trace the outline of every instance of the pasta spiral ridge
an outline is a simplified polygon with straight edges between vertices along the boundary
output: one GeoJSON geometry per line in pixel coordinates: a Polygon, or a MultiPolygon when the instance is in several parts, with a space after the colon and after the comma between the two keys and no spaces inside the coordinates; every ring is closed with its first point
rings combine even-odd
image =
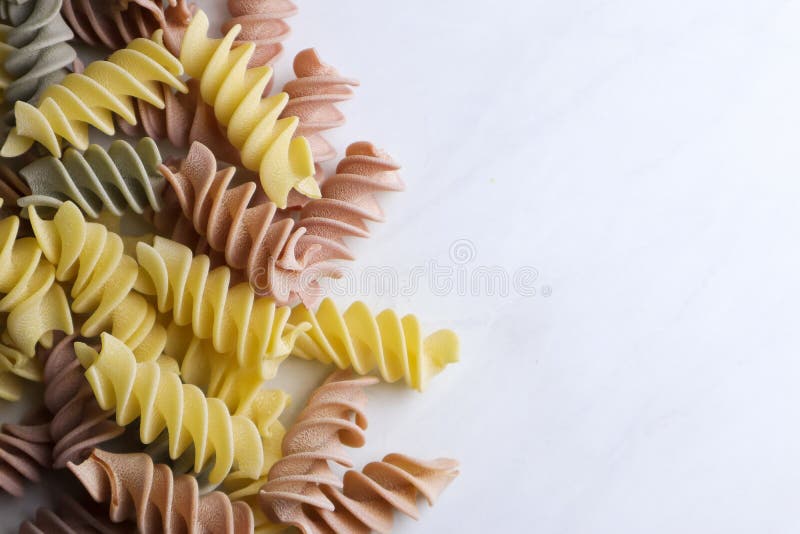
{"type": "Polygon", "coordinates": [[[47,424],[39,425],[17,425],[3,424],[0,428],[0,489],[18,498],[24,494],[25,481],[39,482],[41,470],[49,468],[51,451],[49,430],[47,424]]]}
{"type": "Polygon", "coordinates": [[[242,28],[235,45],[251,42],[255,45],[255,51],[250,61],[250,66],[254,67],[272,64],[279,58],[283,51],[283,41],[290,35],[290,26],[283,20],[296,14],[298,10],[295,4],[289,0],[228,0],[227,5],[231,18],[225,22],[222,28],[222,33],[227,33],[238,24],[242,28]]]}
{"type": "MultiPolygon", "coordinates": [[[[25,378],[21,370],[29,367],[28,361],[35,356],[36,345],[50,332],[61,331],[72,333],[73,325],[66,296],[63,289],[56,283],[55,268],[47,259],[34,238],[18,238],[20,222],[19,217],[13,216],[0,221],[0,295],[0,313],[7,312],[6,329],[0,350],[0,383],[11,378],[6,376],[7,371],[25,378]]],[[[4,384],[1,388],[12,396],[7,397],[1,392],[0,396],[11,399],[17,398],[16,388],[7,389],[12,384],[4,384]]]]}
{"type": "MultiPolygon", "coordinates": [[[[280,303],[284,304],[300,298],[307,302],[312,296],[308,286],[313,282],[302,275],[319,246],[313,245],[301,252],[296,248],[307,230],[297,227],[293,219],[258,192],[255,184],[248,181],[232,188],[235,168],[218,169],[216,160],[211,150],[199,143],[195,142],[177,172],[162,164],[161,171],[177,198],[184,217],[191,222],[193,229],[206,240],[210,248],[224,255],[225,263],[233,269],[243,271],[255,293],[261,296],[271,296],[280,303]]],[[[321,276],[334,276],[334,268],[330,265],[326,271],[321,265],[316,265],[316,275],[321,276]]]]}
{"type": "Polygon", "coordinates": [[[374,316],[364,302],[356,302],[341,314],[332,300],[325,298],[315,313],[303,305],[294,307],[289,323],[294,324],[310,323],[312,328],[299,334],[292,355],[336,365],[340,369],[352,368],[356,373],[363,375],[376,369],[385,381],[394,382],[403,377],[407,386],[422,392],[431,378],[443,370],[448,364],[458,361],[459,346],[456,334],[449,330],[440,330],[423,339],[418,319],[413,315],[407,315],[401,318],[392,310],[388,309],[374,316]]]}
{"type": "Polygon", "coordinates": [[[110,419],[114,412],[100,408],[88,383],[85,379],[83,367],[77,359],[73,345],[76,336],[66,336],[50,350],[42,352],[40,356],[44,366],[44,398],[45,406],[52,415],[49,428],[53,443],[52,461],[54,467],[59,469],[66,467],[68,462],[80,462],[87,458],[94,448],[121,435],[125,430],[110,419]]]}
{"type": "Polygon", "coordinates": [[[256,368],[265,360],[282,360],[290,353],[297,336],[308,326],[300,321],[288,326],[290,308],[278,306],[272,298],[257,296],[248,283],[242,283],[230,288],[231,271],[226,266],[211,270],[208,256],[194,256],[189,248],[161,237],[156,237],[152,246],[145,243],[138,243],[137,254],[142,273],[138,287],[143,294],[155,296],[160,313],[171,313],[178,326],[190,325],[197,338],[212,340],[215,351],[234,354],[240,366],[256,368]]]}
{"type": "Polygon", "coordinates": [[[200,81],[200,92],[204,101],[213,107],[217,120],[226,128],[228,139],[240,150],[243,167],[259,172],[261,184],[268,197],[281,208],[286,208],[290,191],[294,189],[311,198],[319,198],[319,187],[314,177],[315,170],[309,142],[303,137],[293,137],[300,122],[296,117],[280,118],[289,97],[284,93],[264,98],[262,96],[272,76],[272,69],[267,66],[248,69],[247,66],[256,46],[251,43],[232,48],[239,27],[234,27],[222,40],[207,37],[209,22],[206,14],[199,10],[186,30],[181,49],[180,59],[187,74],[200,81]]]}
{"type": "Polygon", "coordinates": [[[300,250],[318,247],[314,260],[319,262],[337,259],[354,259],[344,240],[347,237],[369,237],[369,230],[366,221],[381,222],[385,220],[384,213],[376,197],[376,193],[402,191],[405,186],[397,171],[401,168],[386,154],[367,142],[356,142],[347,147],[346,156],[339,162],[335,174],[325,181],[322,188],[322,198],[310,201],[302,209],[298,225],[308,230],[301,239],[300,250]]]}
{"type": "Polygon", "coordinates": [[[167,139],[175,148],[189,148],[191,144],[197,141],[201,142],[212,150],[216,158],[234,165],[241,165],[239,151],[232,145],[215,117],[213,108],[204,102],[200,96],[199,86],[196,80],[189,80],[187,83],[188,93],[174,93],[166,87],[162,89],[163,93],[164,107],[160,108],[141,100],[136,103],[137,124],[133,125],[123,120],[117,120],[118,125],[122,131],[131,136],[145,135],[157,140],[167,139]]]}
{"type": "Polygon", "coordinates": [[[212,533],[221,534],[248,534],[253,531],[253,514],[245,503],[233,503],[223,492],[215,491],[201,496],[196,478],[188,475],[175,476],[166,464],[155,464],[148,454],[115,454],[96,449],[89,458],[79,465],[71,463],[69,467],[94,500],[110,504],[109,516],[113,522],[136,521],[139,532],[145,534],[163,532],[184,532],[188,534],[212,533]]]}
{"type": "Polygon", "coordinates": [[[122,140],[113,141],[107,150],[97,145],[92,145],[83,153],[71,148],[66,150],[61,160],[48,156],[39,159],[20,170],[20,174],[30,187],[32,194],[19,200],[19,205],[23,207],[30,205],[58,208],[66,201],[72,201],[89,217],[97,219],[103,209],[119,217],[127,209],[141,215],[148,208],[157,211],[161,208],[160,195],[164,182],[157,169],[162,160],[157,146],[151,138],[142,138],[135,147],[122,140]]]}
{"type": "Polygon", "coordinates": [[[67,68],[76,60],[76,52],[68,43],[73,34],[59,13],[61,0],[30,0],[22,4],[8,6],[7,19],[13,26],[4,30],[0,45],[0,54],[3,58],[3,67],[11,79],[4,89],[4,101],[10,105],[19,100],[26,101],[35,101],[37,96],[47,87],[62,80],[68,73],[67,68]]]}
{"type": "Polygon", "coordinates": [[[105,332],[101,337],[102,349],[99,354],[87,345],[78,343],[75,347],[77,356],[87,369],[86,377],[101,408],[116,410],[116,422],[122,427],[139,418],[140,441],[145,444],[152,443],[164,430],[168,439],[170,458],[177,459],[193,445],[194,472],[201,473],[214,456],[214,462],[209,474],[209,481],[213,484],[219,483],[233,470],[251,478],[257,478],[263,467],[264,459],[264,446],[258,428],[249,418],[232,414],[220,399],[206,397],[197,386],[182,383],[176,364],[167,360],[138,363],[130,349],[125,344],[105,332]]]}
{"type": "Polygon", "coordinates": [[[270,491],[262,492],[262,503],[266,499],[268,517],[297,527],[305,534],[328,533],[367,533],[371,532],[392,533],[394,510],[399,511],[414,519],[420,519],[416,501],[421,495],[431,505],[458,474],[458,461],[442,458],[431,461],[423,461],[399,454],[389,454],[382,461],[368,463],[362,471],[350,470],[345,473],[341,487],[320,483],[320,490],[329,500],[329,506],[315,506],[315,502],[289,516],[284,510],[270,507],[270,491]]]}
{"type": "Polygon", "coordinates": [[[17,172],[5,164],[0,164],[0,200],[2,203],[0,214],[5,215],[19,215],[18,199],[31,194],[30,188],[27,185],[20,177],[17,172]]]}
{"type": "MultiPolygon", "coordinates": [[[[62,11],[66,20],[74,31],[78,39],[90,45],[104,47],[111,50],[123,48],[130,42],[137,38],[149,38],[156,30],[161,29],[168,33],[172,22],[163,10],[163,3],[159,0],[132,0],[127,2],[108,0],[63,0],[62,11]]],[[[186,14],[188,10],[185,0],[170,0],[172,8],[186,14]]]]}
{"type": "Polygon", "coordinates": [[[140,361],[154,360],[160,356],[166,343],[166,329],[159,323],[157,311],[145,297],[133,291],[139,271],[136,261],[124,253],[124,245],[120,236],[111,232],[99,223],[87,223],[79,209],[73,202],[65,202],[56,212],[52,220],[45,220],[40,217],[35,207],[31,206],[28,212],[37,242],[47,259],[55,266],[55,279],[65,283],[71,283],[72,311],[80,315],[87,314],[80,329],[81,335],[88,338],[95,337],[102,332],[110,332],[129,346],[140,361]]]}
{"type": "Polygon", "coordinates": [[[299,52],[294,59],[294,71],[297,78],[284,85],[283,90],[290,98],[281,116],[285,117],[297,116],[299,120],[299,126],[296,133],[308,139],[315,162],[321,162],[333,159],[336,155],[336,149],[322,136],[322,132],[342,126],[345,122],[344,115],[335,104],[349,100],[354,96],[351,87],[359,85],[359,81],[341,76],[336,69],[322,62],[315,49],[311,48],[299,52]]]}
{"type": "Polygon", "coordinates": [[[82,73],[73,73],[66,76],[60,84],[49,86],[42,93],[37,107],[19,100],[15,105],[16,127],[12,129],[0,152],[3,157],[13,157],[24,153],[39,141],[53,156],[60,157],[62,152],[60,142],[62,138],[80,150],[87,150],[90,124],[109,136],[115,133],[113,117],[118,115],[128,122],[135,123],[133,99],[141,99],[159,107],[164,107],[161,89],[163,85],[185,92],[187,88],[178,77],[182,74],[181,64],[161,43],[161,32],[157,31],[153,39],[134,39],[126,48],[116,51],[106,61],[96,61],[88,65],[82,73]]]}
{"type": "Polygon", "coordinates": [[[19,534],[127,534],[131,532],[132,525],[115,525],[106,517],[107,513],[101,510],[97,510],[93,503],[80,503],[65,493],[58,494],[57,505],[54,509],[46,508],[38,509],[34,518],[24,522],[20,525],[19,534]]]}

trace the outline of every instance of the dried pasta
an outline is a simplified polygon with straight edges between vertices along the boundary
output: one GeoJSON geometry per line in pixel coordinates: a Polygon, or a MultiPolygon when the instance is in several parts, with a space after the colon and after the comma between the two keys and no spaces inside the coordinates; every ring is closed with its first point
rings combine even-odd
{"type": "Polygon", "coordinates": [[[163,107],[161,84],[184,92],[188,89],[178,76],[182,74],[181,63],[161,44],[161,32],[157,30],[153,40],[140,38],[133,41],[125,48],[113,53],[107,60],[93,62],[81,73],[68,74],[60,84],[50,86],[42,92],[38,106],[19,101],[15,105],[16,127],[11,131],[0,152],[2,157],[12,157],[25,153],[36,141],[57,158],[61,156],[61,138],[81,150],[88,148],[89,124],[111,136],[115,132],[113,116],[118,115],[128,122],[135,123],[133,99],[142,99],[158,107],[163,107]]]}
{"type": "Polygon", "coordinates": [[[270,199],[282,208],[286,208],[289,192],[294,189],[312,198],[320,197],[319,187],[314,178],[315,171],[310,146],[304,137],[293,137],[299,123],[296,117],[278,119],[289,98],[284,92],[264,99],[262,95],[272,76],[272,70],[268,66],[246,69],[256,46],[249,42],[232,49],[239,27],[234,27],[222,40],[206,37],[210,22],[202,11],[197,12],[187,30],[182,43],[180,59],[187,74],[200,81],[200,92],[204,101],[213,106],[218,121],[226,127],[229,141],[240,150],[242,162],[245,167],[259,172],[262,186],[270,199]]]}
{"type": "Polygon", "coordinates": [[[19,171],[33,193],[18,200],[20,206],[24,207],[29,205],[58,208],[66,201],[73,201],[89,218],[97,219],[103,209],[119,217],[128,209],[140,215],[147,209],[160,210],[161,205],[160,196],[165,182],[157,169],[162,161],[157,145],[151,138],[142,138],[135,147],[120,139],[112,142],[107,150],[97,145],[92,145],[83,153],[71,148],[66,150],[61,160],[48,156],[38,159],[19,171]]]}
{"type": "MultiPolygon", "coordinates": [[[[124,2],[111,0],[64,0],[63,12],[67,21],[74,31],[78,39],[90,45],[101,46],[114,50],[125,47],[128,43],[137,38],[149,38],[158,28],[169,34],[171,25],[175,24],[175,17],[166,17],[161,0],[134,0],[124,2]]],[[[190,15],[185,0],[171,0],[170,4],[174,7],[173,14],[179,13],[184,17],[190,15]]]]}
{"type": "Polygon", "coordinates": [[[214,459],[209,475],[210,483],[218,483],[234,470],[247,477],[257,478],[263,468],[264,456],[262,439],[256,426],[249,418],[232,414],[221,400],[206,397],[197,386],[182,383],[178,372],[166,362],[160,363],[153,361],[138,363],[129,348],[119,340],[105,333],[101,335],[102,349],[99,354],[88,345],[75,343],[76,354],[86,368],[86,377],[94,392],[98,403],[104,409],[115,409],[117,423],[124,426],[139,418],[140,441],[145,444],[151,443],[165,430],[168,436],[170,458],[179,458],[192,445],[194,455],[194,471],[200,473],[214,459]]]}
{"type": "Polygon", "coordinates": [[[157,319],[157,311],[147,299],[133,290],[139,271],[136,261],[124,253],[122,239],[99,223],[87,223],[77,206],[71,202],[65,202],[56,212],[52,220],[42,220],[35,207],[29,208],[29,215],[36,239],[48,260],[55,266],[55,279],[65,283],[71,283],[72,311],[77,314],[86,314],[80,332],[86,338],[98,336],[101,332],[110,332],[129,346],[141,362],[158,358],[162,354],[166,339],[166,331],[157,319]]]}
{"type": "Polygon", "coordinates": [[[231,271],[225,266],[211,271],[208,256],[194,256],[189,248],[172,241],[157,236],[152,246],[139,242],[137,255],[142,274],[137,287],[143,294],[155,296],[159,312],[170,312],[178,326],[190,325],[197,338],[211,340],[217,352],[235,354],[238,365],[255,368],[264,360],[284,358],[291,350],[297,336],[307,325],[299,321],[288,327],[289,308],[277,306],[273,299],[257,296],[246,282],[229,288],[231,271]]]}
{"type": "Polygon", "coordinates": [[[175,476],[166,464],[155,464],[147,454],[115,454],[96,449],[89,458],[80,464],[70,464],[70,469],[95,501],[110,504],[109,517],[116,523],[127,521],[136,521],[139,532],[143,534],[170,532],[232,534],[250,534],[253,530],[253,514],[244,503],[232,502],[224,493],[217,491],[201,495],[196,478],[187,475],[175,476]]]}
{"type": "Polygon", "coordinates": [[[68,73],[68,69],[76,59],[76,51],[67,43],[74,36],[60,14],[61,0],[30,0],[26,2],[7,5],[3,18],[12,27],[0,26],[0,60],[7,76],[6,83],[1,83],[5,103],[11,105],[18,100],[27,101],[35,101],[40,93],[47,87],[62,80],[68,73]]]}
{"type": "Polygon", "coordinates": [[[33,519],[24,522],[20,525],[19,534],[129,534],[136,527],[132,524],[120,525],[115,525],[106,517],[107,513],[92,503],[80,503],[65,493],[59,493],[57,498],[58,503],[56,509],[40,508],[33,519]]]}
{"type": "Polygon", "coordinates": [[[305,248],[298,247],[306,230],[297,228],[293,219],[257,193],[255,184],[248,181],[232,188],[235,168],[218,169],[216,160],[211,150],[200,143],[195,143],[177,170],[162,165],[161,172],[171,187],[170,193],[175,195],[185,219],[191,222],[192,229],[205,239],[211,249],[224,255],[224,262],[234,270],[242,271],[253,289],[259,296],[270,296],[283,305],[296,300],[312,301],[317,286],[316,278],[335,275],[335,267],[329,264],[315,264],[315,278],[308,276],[309,258],[318,254],[317,246],[310,244],[305,248]]]}
{"type": "Polygon", "coordinates": [[[351,470],[345,473],[341,489],[334,485],[320,482],[319,489],[330,503],[320,507],[316,502],[305,502],[305,507],[294,507],[291,514],[284,508],[276,507],[273,498],[288,500],[286,492],[281,491],[275,496],[268,486],[261,494],[261,501],[266,508],[268,517],[272,520],[297,527],[303,534],[314,534],[320,532],[347,534],[358,532],[376,532],[388,534],[392,532],[394,510],[399,511],[414,519],[420,519],[416,502],[421,495],[431,505],[458,474],[458,462],[450,459],[423,461],[399,454],[391,454],[384,457],[382,461],[367,464],[363,471],[351,470]]]}
{"type": "Polygon", "coordinates": [[[302,250],[316,249],[312,261],[320,263],[335,259],[354,259],[345,241],[349,237],[369,237],[369,231],[366,221],[383,222],[385,218],[375,194],[381,192],[395,192],[404,190],[404,184],[398,174],[399,166],[386,154],[367,142],[352,143],[347,149],[346,156],[339,162],[335,174],[325,181],[322,188],[322,198],[310,201],[303,208],[297,225],[307,230],[301,238],[298,248],[302,250]]]}
{"type": "Polygon", "coordinates": [[[34,357],[36,346],[45,335],[54,331],[62,331],[72,333],[73,325],[66,296],[63,290],[56,282],[56,271],[34,238],[18,238],[20,219],[14,216],[0,220],[0,295],[0,313],[7,312],[6,329],[0,350],[0,371],[10,371],[19,376],[14,370],[29,367],[25,360],[34,357]]]}
{"type": "Polygon", "coordinates": [[[328,161],[336,156],[336,149],[322,136],[322,132],[342,126],[345,121],[344,114],[337,108],[336,104],[350,99],[354,96],[351,87],[359,85],[359,81],[341,76],[336,69],[322,62],[315,49],[311,48],[299,52],[294,59],[294,71],[297,78],[284,85],[283,90],[290,97],[281,117],[299,117],[299,126],[296,133],[308,139],[315,162],[328,161]]]}
{"type": "Polygon", "coordinates": [[[25,483],[29,481],[39,482],[41,470],[49,467],[51,450],[48,424],[32,425],[16,425],[4,424],[0,429],[0,489],[14,496],[19,497],[23,495],[25,490],[25,483]]]}
{"type": "Polygon", "coordinates": [[[51,349],[41,351],[40,358],[43,362],[44,404],[52,416],[49,426],[50,435],[53,441],[52,462],[54,468],[65,468],[68,462],[80,462],[86,459],[94,448],[121,435],[125,429],[112,421],[113,411],[100,408],[89,385],[84,378],[84,370],[77,358],[73,346],[76,336],[66,336],[51,349]]]}
{"type": "Polygon", "coordinates": [[[255,51],[249,65],[254,67],[272,64],[279,58],[283,51],[283,41],[289,36],[290,28],[284,19],[297,14],[297,8],[291,0],[228,0],[227,5],[231,18],[222,25],[222,32],[227,33],[238,24],[242,28],[235,45],[251,42],[255,45],[255,51]]]}
{"type": "Polygon", "coordinates": [[[366,374],[376,369],[385,381],[394,382],[402,378],[408,386],[420,391],[424,389],[431,378],[443,370],[448,364],[458,361],[458,337],[450,330],[441,330],[423,339],[418,319],[413,315],[406,315],[402,319],[392,310],[386,310],[374,316],[364,302],[356,302],[341,314],[331,299],[325,299],[315,313],[303,305],[294,307],[289,323],[294,324],[311,323],[311,329],[303,332],[298,336],[292,354],[299,357],[336,365],[340,369],[352,368],[358,374],[366,374]]]}

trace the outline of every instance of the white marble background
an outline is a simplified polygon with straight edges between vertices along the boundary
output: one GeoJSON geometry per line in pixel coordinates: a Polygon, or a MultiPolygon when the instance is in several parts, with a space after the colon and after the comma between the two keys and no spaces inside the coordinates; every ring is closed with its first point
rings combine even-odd
{"type": "MultiPolygon", "coordinates": [[[[418,524],[400,519],[397,532],[589,534],[604,533],[792,533],[800,530],[800,388],[800,335],[796,326],[800,296],[800,161],[800,3],[786,0],[603,1],[591,0],[480,2],[474,0],[340,1],[302,1],[278,78],[285,82],[293,52],[315,45],[324,59],[363,82],[354,101],[344,106],[349,124],[330,137],[340,145],[367,138],[390,151],[403,165],[408,192],[384,197],[388,223],[374,227],[374,239],[353,244],[360,256],[353,269],[388,266],[403,276],[431,262],[472,279],[480,266],[497,266],[512,274],[527,266],[537,269],[536,296],[434,290],[426,281],[412,296],[362,286],[337,300],[344,304],[356,298],[420,315],[429,331],[443,326],[457,330],[463,342],[462,362],[448,369],[422,396],[390,385],[371,391],[369,444],[353,454],[360,464],[396,450],[424,457],[451,455],[463,461],[462,475],[418,524]],[[475,256],[467,264],[453,261],[451,247],[464,239],[475,256]]],[[[325,371],[315,364],[293,362],[278,380],[295,394],[295,411],[325,371]]],[[[198,2],[221,14],[221,0],[198,2]]],[[[35,505],[30,499],[13,513],[29,513],[35,505]]]]}

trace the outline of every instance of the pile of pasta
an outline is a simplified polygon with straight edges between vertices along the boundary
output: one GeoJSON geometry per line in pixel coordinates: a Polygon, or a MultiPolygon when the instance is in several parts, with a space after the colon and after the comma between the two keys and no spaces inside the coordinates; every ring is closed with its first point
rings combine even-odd
{"type": "Polygon", "coordinates": [[[420,392],[448,365],[458,360],[458,338],[448,329],[424,335],[418,318],[386,310],[376,314],[360,301],[341,309],[325,295],[323,279],[338,276],[343,261],[353,260],[349,239],[369,237],[369,224],[385,220],[379,197],[404,189],[396,162],[369,142],[352,142],[340,157],[324,133],[345,123],[337,104],[351,98],[357,83],[323,62],[313,48],[294,57],[295,78],[276,90],[271,66],[281,55],[295,6],[288,0],[231,0],[217,39],[205,12],[181,0],[0,0],[0,90],[2,94],[0,169],[0,396],[6,403],[24,403],[24,417],[0,426],[0,491],[15,499],[39,483],[53,501],[20,526],[23,533],[145,532],[270,533],[293,527],[305,533],[391,532],[395,511],[418,518],[417,498],[432,502],[458,474],[454,460],[423,461],[395,453],[355,470],[345,448],[366,445],[365,387],[380,381],[399,382],[420,392]],[[309,397],[306,408],[287,428],[281,418],[289,395],[269,386],[287,357],[313,360],[336,369],[309,397]],[[107,59],[84,64],[78,58],[76,46],[106,49],[107,59]]]}

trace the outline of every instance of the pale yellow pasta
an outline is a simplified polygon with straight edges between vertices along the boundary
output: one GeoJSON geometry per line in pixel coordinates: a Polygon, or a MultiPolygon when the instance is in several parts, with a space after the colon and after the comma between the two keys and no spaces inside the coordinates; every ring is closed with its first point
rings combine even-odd
{"type": "Polygon", "coordinates": [[[341,369],[351,368],[360,374],[367,374],[376,368],[384,381],[393,382],[403,378],[408,386],[421,391],[431,378],[443,370],[448,364],[458,361],[459,346],[457,336],[450,330],[440,330],[423,339],[418,319],[413,315],[407,315],[401,318],[392,310],[385,310],[375,316],[363,302],[355,302],[342,314],[330,299],[325,299],[315,313],[301,304],[293,309],[290,320],[292,324],[310,323],[312,328],[300,334],[293,350],[293,355],[335,365],[341,369]]]}
{"type": "Polygon", "coordinates": [[[115,134],[114,114],[132,124],[137,124],[134,109],[135,99],[140,99],[159,108],[164,108],[163,91],[164,86],[183,92],[187,91],[186,85],[178,78],[183,72],[180,62],[161,44],[162,31],[158,30],[152,39],[135,39],[125,48],[114,52],[107,60],[90,63],[82,73],[70,73],[58,84],[51,85],[41,93],[37,107],[19,100],[15,105],[16,127],[10,132],[0,153],[4,157],[13,157],[26,153],[37,141],[55,157],[61,157],[61,138],[82,151],[89,147],[89,125],[109,135],[115,134]]]}
{"type": "Polygon", "coordinates": [[[170,458],[177,459],[193,445],[195,472],[201,472],[214,459],[209,475],[210,483],[219,483],[233,471],[243,478],[258,478],[264,470],[264,443],[254,423],[245,417],[231,414],[221,400],[207,397],[197,386],[182,383],[178,373],[168,359],[138,363],[132,352],[124,343],[105,332],[101,337],[102,349],[99,354],[89,346],[81,343],[75,345],[77,356],[86,368],[86,377],[101,408],[116,410],[116,422],[123,427],[139,418],[140,440],[146,444],[152,443],[163,432],[167,432],[170,458]]]}
{"type": "Polygon", "coordinates": [[[132,257],[125,255],[122,238],[99,223],[87,223],[78,207],[71,202],[65,202],[57,211],[53,220],[43,220],[33,205],[28,211],[36,241],[46,257],[55,267],[55,278],[59,281],[71,284],[72,310],[75,314],[88,314],[81,327],[81,334],[86,337],[94,337],[105,331],[110,332],[131,347],[140,361],[157,359],[162,353],[166,340],[166,331],[158,321],[156,308],[143,296],[132,290],[138,276],[138,265],[132,257]]]}
{"type": "Polygon", "coordinates": [[[32,238],[18,238],[19,219],[13,216],[0,220],[0,306],[0,312],[8,313],[6,320],[6,331],[7,343],[28,358],[34,357],[36,345],[46,334],[57,330],[72,333],[73,325],[66,296],[62,288],[56,283],[55,268],[44,255],[36,240],[32,238]]]}
{"type": "Polygon", "coordinates": [[[269,198],[281,208],[286,208],[289,192],[294,189],[307,196],[318,199],[321,195],[318,184],[314,178],[315,171],[312,152],[308,142],[304,137],[294,136],[299,124],[298,117],[279,118],[288,101],[288,94],[280,93],[266,98],[262,96],[271,79],[272,69],[268,66],[247,69],[248,64],[255,50],[253,42],[232,47],[241,27],[235,25],[222,40],[207,37],[209,21],[205,13],[198,10],[188,28],[182,43],[180,59],[187,74],[199,80],[202,99],[213,107],[217,120],[226,127],[227,136],[233,145],[240,150],[242,162],[246,168],[259,172],[262,185],[269,198]]]}
{"type": "Polygon", "coordinates": [[[173,322],[167,327],[167,344],[164,353],[178,362],[182,381],[202,388],[207,396],[217,398],[223,401],[232,413],[246,417],[254,422],[263,436],[273,438],[283,435],[284,430],[278,418],[288,404],[289,396],[284,391],[263,389],[264,381],[261,377],[265,374],[274,375],[281,360],[267,360],[257,365],[271,367],[267,370],[257,368],[239,367],[235,355],[221,353],[215,350],[210,340],[201,340],[194,336],[190,326],[179,326],[173,322]]]}
{"type": "Polygon", "coordinates": [[[230,287],[231,273],[229,268],[221,267],[211,270],[209,257],[203,255],[195,256],[189,248],[170,240],[156,237],[153,246],[140,242],[136,253],[142,273],[136,288],[144,294],[155,296],[159,312],[170,312],[178,326],[191,325],[195,337],[211,340],[217,353],[234,353],[238,366],[259,370],[258,380],[271,379],[270,365],[264,365],[264,360],[281,360],[288,355],[299,332],[309,325],[299,322],[290,327],[287,323],[290,313],[289,307],[278,307],[273,299],[266,297],[257,297],[247,282],[230,287]]]}

